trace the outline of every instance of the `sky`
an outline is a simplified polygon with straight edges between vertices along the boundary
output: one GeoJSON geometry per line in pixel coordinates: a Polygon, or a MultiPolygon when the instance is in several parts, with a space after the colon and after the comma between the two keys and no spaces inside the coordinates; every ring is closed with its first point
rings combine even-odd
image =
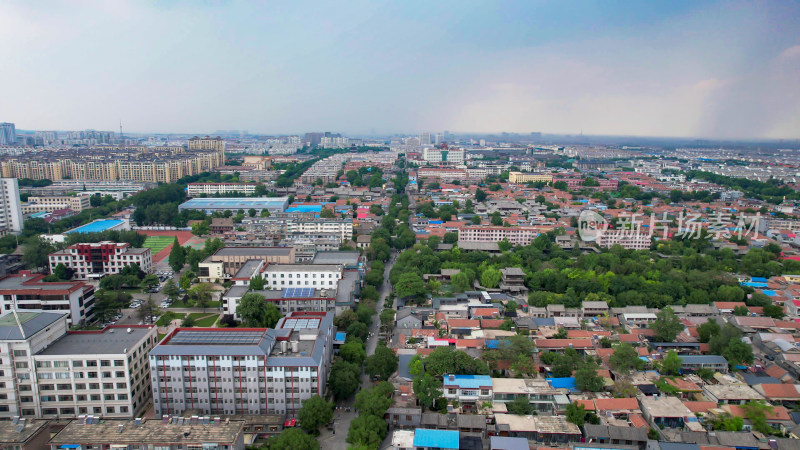
{"type": "Polygon", "coordinates": [[[800,2],[672,1],[434,1],[226,2],[24,1],[0,1],[0,119],[27,130],[118,130],[120,119],[126,132],[201,133],[232,129],[271,134],[330,131],[354,134],[417,133],[421,130],[482,133],[506,132],[722,138],[799,138],[800,129],[800,2]]]}

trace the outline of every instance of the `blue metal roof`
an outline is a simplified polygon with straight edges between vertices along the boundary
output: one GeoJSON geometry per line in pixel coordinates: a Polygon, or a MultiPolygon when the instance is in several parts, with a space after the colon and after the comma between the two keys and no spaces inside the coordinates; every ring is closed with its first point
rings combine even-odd
{"type": "Polygon", "coordinates": [[[763,294],[767,295],[768,296],[777,296],[776,292],[773,290],[762,290],[763,294]]]}
{"type": "Polygon", "coordinates": [[[123,220],[99,220],[82,226],[66,232],[65,234],[72,233],[84,233],[101,232],[110,229],[123,223],[123,220]]]}
{"type": "Polygon", "coordinates": [[[459,431],[453,430],[416,429],[415,430],[414,439],[413,443],[414,447],[436,448],[447,449],[459,449],[459,444],[460,436],[459,431]]]}
{"type": "Polygon", "coordinates": [[[472,388],[476,389],[485,386],[492,386],[491,376],[483,375],[455,375],[443,374],[443,384],[449,386],[455,385],[461,388],[472,388]]]}
{"type": "Polygon", "coordinates": [[[566,377],[564,378],[548,378],[546,379],[551,385],[554,389],[565,388],[571,390],[577,390],[574,377],[566,377]]]}
{"type": "Polygon", "coordinates": [[[768,287],[768,284],[765,282],[741,282],[740,284],[744,286],[761,288],[768,287]]]}
{"type": "Polygon", "coordinates": [[[753,282],[758,282],[765,283],[768,281],[767,278],[763,277],[752,277],[751,280],[753,282]]]}

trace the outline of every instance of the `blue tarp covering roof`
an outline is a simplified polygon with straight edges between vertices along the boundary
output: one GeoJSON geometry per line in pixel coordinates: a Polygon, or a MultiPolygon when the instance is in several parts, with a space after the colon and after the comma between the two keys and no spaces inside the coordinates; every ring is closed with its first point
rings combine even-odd
{"type": "Polygon", "coordinates": [[[776,292],[772,290],[764,290],[762,291],[765,295],[770,296],[777,296],[776,292]]]}
{"type": "Polygon", "coordinates": [[[741,282],[740,284],[744,286],[761,288],[768,287],[768,284],[764,282],[765,283],[759,282],[741,282]]]}
{"type": "Polygon", "coordinates": [[[460,438],[459,431],[453,430],[416,429],[415,429],[413,445],[416,447],[450,449],[459,449],[459,444],[460,438]]]}
{"type": "Polygon", "coordinates": [[[768,281],[767,278],[763,277],[752,277],[751,280],[753,282],[760,282],[765,283],[768,281]]]}
{"type": "Polygon", "coordinates": [[[443,384],[449,386],[456,385],[460,388],[468,388],[477,389],[483,386],[491,386],[492,384],[491,378],[487,375],[455,375],[443,374],[443,384]]]}
{"type": "Polygon", "coordinates": [[[337,332],[336,335],[335,340],[340,341],[345,341],[346,339],[346,333],[344,332],[337,332]]]}
{"type": "Polygon", "coordinates": [[[497,349],[498,347],[498,341],[496,340],[486,340],[485,343],[488,349],[497,349]]]}
{"type": "Polygon", "coordinates": [[[574,377],[566,377],[564,378],[548,378],[546,379],[551,385],[554,389],[565,388],[573,391],[577,390],[574,377]]]}

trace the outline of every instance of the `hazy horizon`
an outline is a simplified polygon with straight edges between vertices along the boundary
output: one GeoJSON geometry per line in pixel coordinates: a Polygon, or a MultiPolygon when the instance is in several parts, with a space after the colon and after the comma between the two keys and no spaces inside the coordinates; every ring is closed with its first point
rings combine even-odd
{"type": "Polygon", "coordinates": [[[148,4],[136,2],[33,3],[13,1],[0,4],[0,38],[5,44],[2,54],[0,122],[13,122],[20,130],[118,130],[121,118],[125,133],[206,134],[231,128],[257,134],[295,134],[310,131],[329,131],[362,135],[414,134],[426,130],[470,134],[529,133],[537,130],[543,134],[725,140],[797,139],[800,135],[800,14],[799,3],[701,2],[529,2],[521,4],[488,2],[304,3],[256,5],[241,2],[148,4]]]}

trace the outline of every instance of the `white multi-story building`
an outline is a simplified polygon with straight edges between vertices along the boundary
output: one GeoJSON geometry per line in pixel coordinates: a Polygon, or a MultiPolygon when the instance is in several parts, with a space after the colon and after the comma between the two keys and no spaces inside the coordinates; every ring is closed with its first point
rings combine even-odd
{"type": "Polygon", "coordinates": [[[23,214],[30,214],[40,212],[52,212],[59,209],[69,209],[78,212],[91,208],[89,195],[79,195],[77,196],[32,196],[28,198],[28,202],[22,205],[21,209],[23,214]]]}
{"type": "Polygon", "coordinates": [[[14,310],[20,312],[24,311],[37,310],[57,311],[69,314],[68,322],[76,324],[92,321],[94,313],[94,287],[83,282],[78,281],[68,282],[43,282],[44,275],[34,275],[27,271],[20,272],[0,278],[0,303],[3,311],[14,310]]]}
{"type": "Polygon", "coordinates": [[[287,220],[285,232],[287,234],[299,233],[308,234],[334,234],[338,236],[341,241],[352,240],[353,232],[353,224],[352,219],[314,219],[305,221],[297,220],[287,220]]]}
{"type": "Polygon", "coordinates": [[[505,239],[515,245],[529,245],[540,233],[540,229],[533,227],[516,226],[512,227],[474,225],[476,226],[466,226],[459,229],[459,234],[458,238],[459,242],[498,242],[505,239]]]}
{"type": "Polygon", "coordinates": [[[640,250],[649,249],[652,241],[652,234],[640,232],[635,232],[628,230],[606,230],[598,235],[596,242],[599,246],[609,248],[614,245],[619,245],[627,249],[640,250]]]}
{"type": "Polygon", "coordinates": [[[425,148],[423,151],[423,160],[429,163],[442,163],[463,164],[465,160],[465,153],[463,149],[457,148],[425,148]]]}
{"type": "Polygon", "coordinates": [[[280,289],[302,287],[322,289],[336,289],[338,282],[343,276],[343,266],[332,264],[278,264],[268,266],[263,272],[266,282],[267,289],[280,289]]]}
{"type": "Polygon", "coordinates": [[[214,195],[234,193],[249,195],[254,194],[257,184],[255,183],[190,183],[187,187],[187,197],[196,197],[204,194],[207,195],[214,195]]]}
{"type": "Polygon", "coordinates": [[[188,410],[195,410],[205,414],[278,414],[296,418],[303,401],[315,395],[325,395],[336,328],[333,324],[334,312],[295,312],[279,321],[274,329],[248,329],[242,330],[177,328],[150,352],[150,366],[155,416],[181,414],[188,410]]]}
{"type": "Polygon", "coordinates": [[[0,417],[69,418],[84,414],[100,415],[104,417],[129,418],[135,417],[149,407],[151,391],[147,354],[157,343],[157,328],[147,326],[112,326],[96,331],[68,332],[67,314],[59,312],[32,311],[6,314],[0,317],[0,348],[4,357],[0,364],[0,393],[0,417]]]}
{"type": "Polygon", "coordinates": [[[80,280],[101,278],[106,275],[118,274],[127,266],[137,263],[141,271],[148,273],[152,272],[152,257],[150,248],[133,248],[127,243],[119,243],[108,241],[94,243],[81,243],[72,245],[66,249],[49,255],[49,264],[51,274],[59,264],[64,264],[67,268],[75,271],[74,277],[80,280]]]}
{"type": "Polygon", "coordinates": [[[19,233],[23,227],[23,221],[18,182],[17,178],[0,178],[0,234],[11,232],[19,233]]]}

